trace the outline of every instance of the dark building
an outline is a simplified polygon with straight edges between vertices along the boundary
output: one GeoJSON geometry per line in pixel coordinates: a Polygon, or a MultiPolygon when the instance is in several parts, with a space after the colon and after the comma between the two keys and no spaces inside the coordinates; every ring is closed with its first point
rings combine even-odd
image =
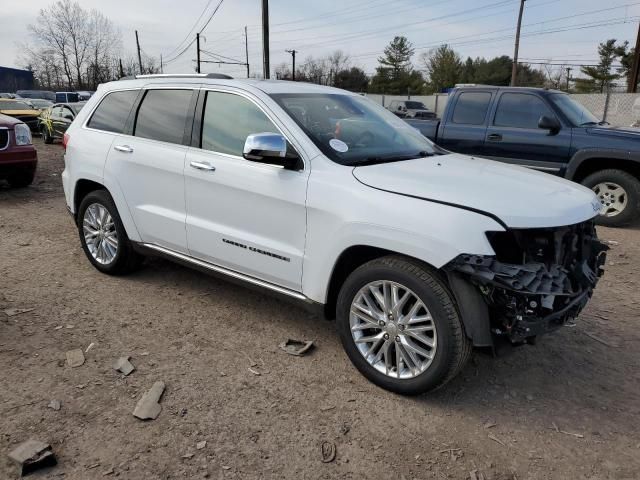
{"type": "Polygon", "coordinates": [[[0,92],[15,92],[18,90],[26,90],[33,89],[34,81],[33,72],[26,70],[17,69],[0,66],[0,92]]]}

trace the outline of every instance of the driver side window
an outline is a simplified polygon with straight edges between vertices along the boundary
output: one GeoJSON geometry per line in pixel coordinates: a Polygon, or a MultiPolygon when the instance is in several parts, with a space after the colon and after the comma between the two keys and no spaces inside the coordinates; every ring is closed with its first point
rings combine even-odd
{"type": "Polygon", "coordinates": [[[280,133],[264,113],[251,101],[237,94],[208,91],[206,98],[202,124],[201,149],[242,157],[245,140],[248,135],[258,133],[280,133]]]}

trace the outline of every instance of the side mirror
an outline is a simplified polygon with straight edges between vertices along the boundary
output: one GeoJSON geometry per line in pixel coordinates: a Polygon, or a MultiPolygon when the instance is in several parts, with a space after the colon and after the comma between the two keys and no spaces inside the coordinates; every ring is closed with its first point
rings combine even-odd
{"type": "Polygon", "coordinates": [[[561,126],[557,118],[553,117],[545,116],[541,116],[538,123],[538,128],[546,130],[549,130],[551,134],[557,134],[561,130],[561,126]]]}
{"type": "Polygon", "coordinates": [[[291,154],[287,152],[287,142],[284,136],[274,133],[258,133],[254,134],[250,134],[246,139],[243,151],[243,157],[247,160],[262,163],[281,166],[290,170],[296,170],[300,169],[300,158],[295,154],[291,154]]]}

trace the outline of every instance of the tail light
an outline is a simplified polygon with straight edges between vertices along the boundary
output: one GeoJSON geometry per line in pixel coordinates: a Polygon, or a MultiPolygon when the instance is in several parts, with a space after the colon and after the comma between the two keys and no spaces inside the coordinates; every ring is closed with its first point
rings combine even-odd
{"type": "Polygon", "coordinates": [[[62,145],[66,152],[66,150],[67,146],[70,139],[70,135],[66,133],[65,133],[63,137],[62,145]]]}

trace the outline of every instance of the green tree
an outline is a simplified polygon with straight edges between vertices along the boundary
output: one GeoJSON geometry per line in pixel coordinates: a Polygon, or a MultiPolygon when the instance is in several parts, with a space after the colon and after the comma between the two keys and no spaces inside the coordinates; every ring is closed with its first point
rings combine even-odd
{"type": "Polygon", "coordinates": [[[589,78],[576,80],[576,89],[579,91],[596,91],[603,93],[608,85],[613,81],[621,77],[619,73],[612,72],[612,66],[614,62],[619,56],[619,50],[620,46],[616,46],[616,39],[610,39],[605,42],[599,44],[598,51],[600,61],[597,66],[585,66],[581,68],[581,72],[589,78]]]}
{"type": "Polygon", "coordinates": [[[475,76],[475,67],[473,59],[470,57],[468,57],[463,66],[461,72],[460,83],[473,83],[475,76]]]}
{"type": "Polygon", "coordinates": [[[384,56],[378,58],[379,65],[376,69],[376,74],[372,77],[369,91],[373,93],[400,94],[408,94],[406,93],[418,94],[423,92],[425,84],[424,79],[419,71],[414,71],[411,61],[414,51],[412,44],[405,37],[400,36],[394,38],[390,44],[384,49],[384,56]]]}
{"type": "Polygon", "coordinates": [[[461,80],[463,65],[460,56],[452,48],[445,44],[439,47],[421,55],[421,61],[427,73],[429,86],[432,91],[439,92],[446,88],[454,87],[461,80]]]}
{"type": "Polygon", "coordinates": [[[336,87],[355,92],[366,92],[368,86],[369,80],[365,72],[361,68],[355,67],[350,67],[352,68],[340,70],[335,76],[334,86],[336,87]]]}

